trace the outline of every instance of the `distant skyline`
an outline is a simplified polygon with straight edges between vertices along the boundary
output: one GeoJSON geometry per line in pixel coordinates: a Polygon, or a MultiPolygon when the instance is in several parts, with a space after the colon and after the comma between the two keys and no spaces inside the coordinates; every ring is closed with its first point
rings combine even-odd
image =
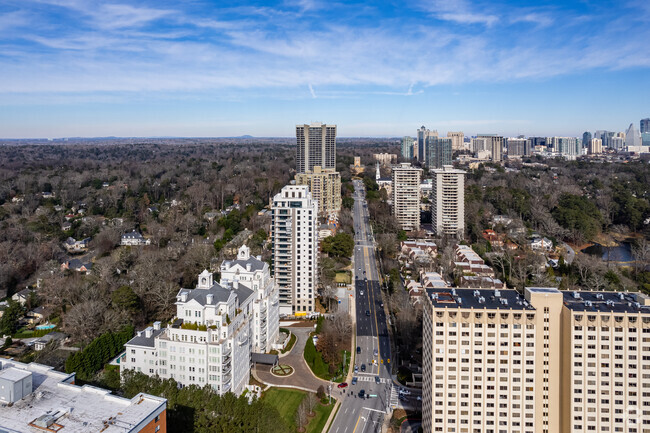
{"type": "Polygon", "coordinates": [[[192,1],[4,0],[0,5],[0,138],[119,137],[222,137],[246,135],[273,137],[295,137],[295,125],[315,121],[338,125],[338,137],[413,136],[421,124],[440,132],[463,131],[466,135],[497,133],[506,136],[555,135],[582,136],[582,132],[599,130],[625,131],[629,124],[650,116],[650,109],[643,93],[650,78],[650,3],[646,0],[614,1],[539,1],[535,2],[451,0],[353,3],[320,0],[238,1],[192,1]]]}

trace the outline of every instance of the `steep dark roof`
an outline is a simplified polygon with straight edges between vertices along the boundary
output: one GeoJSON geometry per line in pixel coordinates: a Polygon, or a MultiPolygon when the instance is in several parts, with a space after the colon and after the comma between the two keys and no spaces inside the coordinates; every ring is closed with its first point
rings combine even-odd
{"type": "MultiPolygon", "coordinates": [[[[217,283],[215,283],[210,289],[181,289],[177,296],[179,296],[184,293],[187,293],[187,301],[196,300],[201,305],[207,305],[207,294],[213,294],[213,305],[223,302],[226,303],[231,293],[231,288],[224,287],[217,283]]],[[[232,290],[238,297],[241,303],[253,295],[253,291],[242,285],[239,285],[238,289],[234,289],[232,290]]]]}
{"type": "Polygon", "coordinates": [[[158,330],[153,330],[151,337],[146,337],[145,331],[142,331],[141,335],[137,335],[127,342],[126,344],[130,345],[134,345],[144,347],[155,347],[155,339],[159,334],[163,332],[165,328],[162,328],[158,330]]]}
{"type": "Polygon", "coordinates": [[[251,265],[251,271],[263,270],[265,262],[259,260],[255,257],[251,257],[247,260],[234,260],[226,262],[228,269],[236,265],[238,265],[245,269],[247,264],[250,263],[251,265]]]}

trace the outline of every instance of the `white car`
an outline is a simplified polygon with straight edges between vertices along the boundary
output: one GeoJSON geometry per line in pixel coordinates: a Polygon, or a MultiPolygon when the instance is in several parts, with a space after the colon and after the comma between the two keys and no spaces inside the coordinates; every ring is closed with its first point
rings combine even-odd
{"type": "Polygon", "coordinates": [[[362,296],[364,295],[364,291],[362,289],[360,292],[361,297],[362,296]]]}

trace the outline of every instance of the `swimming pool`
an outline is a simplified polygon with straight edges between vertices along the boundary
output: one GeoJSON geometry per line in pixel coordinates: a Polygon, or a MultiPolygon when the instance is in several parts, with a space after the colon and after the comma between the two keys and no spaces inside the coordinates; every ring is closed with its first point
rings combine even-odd
{"type": "Polygon", "coordinates": [[[55,328],[57,326],[54,324],[47,324],[45,325],[39,325],[35,327],[36,330],[40,330],[49,329],[55,328]]]}

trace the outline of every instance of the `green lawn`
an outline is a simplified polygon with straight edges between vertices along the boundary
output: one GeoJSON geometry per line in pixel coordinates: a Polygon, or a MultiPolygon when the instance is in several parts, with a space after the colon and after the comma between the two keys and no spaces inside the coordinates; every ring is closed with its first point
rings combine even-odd
{"type": "MultiPolygon", "coordinates": [[[[297,409],[303,399],[306,395],[306,392],[300,390],[277,388],[272,387],[263,393],[262,399],[277,409],[292,431],[296,430],[294,417],[297,409]]],[[[306,430],[307,433],[312,433],[321,432],[334,406],[335,399],[332,404],[327,406],[318,405],[316,409],[316,415],[311,418],[306,430]]]]}

